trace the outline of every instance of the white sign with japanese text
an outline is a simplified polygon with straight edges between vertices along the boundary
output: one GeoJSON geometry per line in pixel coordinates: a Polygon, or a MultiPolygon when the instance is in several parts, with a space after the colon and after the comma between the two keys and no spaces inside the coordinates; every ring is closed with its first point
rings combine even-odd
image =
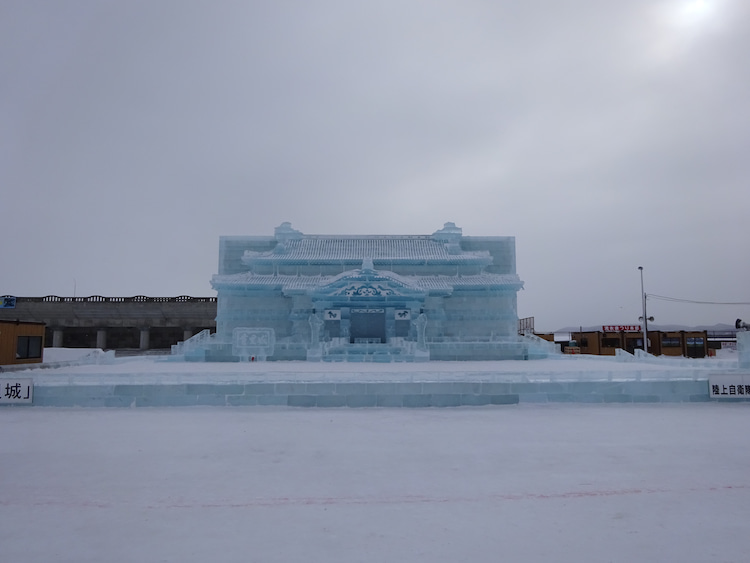
{"type": "Polygon", "coordinates": [[[602,332],[641,332],[641,325],[602,325],[602,332]]]}
{"type": "Polygon", "coordinates": [[[729,398],[738,399],[750,399],[750,374],[746,375],[740,374],[713,374],[709,376],[709,392],[712,399],[722,398],[723,399],[729,398]]]}
{"type": "Polygon", "coordinates": [[[275,333],[273,329],[269,328],[235,327],[232,333],[232,354],[241,358],[243,361],[260,359],[264,359],[268,356],[273,355],[275,344],[275,333]]]}
{"type": "Polygon", "coordinates": [[[30,378],[12,378],[14,379],[0,378],[0,405],[7,404],[11,404],[26,403],[31,404],[33,400],[33,380],[30,378]]]}

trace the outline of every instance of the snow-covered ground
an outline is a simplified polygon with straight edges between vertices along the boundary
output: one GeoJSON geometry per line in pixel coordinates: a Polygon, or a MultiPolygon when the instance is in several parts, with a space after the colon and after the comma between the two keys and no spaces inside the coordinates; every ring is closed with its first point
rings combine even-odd
{"type": "Polygon", "coordinates": [[[750,553],[747,524],[750,519],[750,441],[748,404],[709,404],[661,405],[530,405],[445,409],[333,409],[241,408],[92,409],[10,408],[0,410],[0,530],[0,560],[10,562],[308,562],[455,561],[660,562],[747,561],[750,553]]]}
{"type": "Polygon", "coordinates": [[[44,363],[51,363],[73,361],[79,361],[90,356],[94,356],[103,353],[103,350],[96,348],[72,348],[50,347],[44,349],[43,357],[44,359],[44,363]]]}

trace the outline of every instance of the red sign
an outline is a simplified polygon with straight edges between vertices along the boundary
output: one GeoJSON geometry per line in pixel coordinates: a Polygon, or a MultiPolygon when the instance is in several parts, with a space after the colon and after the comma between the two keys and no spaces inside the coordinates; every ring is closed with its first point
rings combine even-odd
{"type": "Polygon", "coordinates": [[[640,325],[603,325],[602,328],[603,332],[640,332],[642,329],[640,325]]]}

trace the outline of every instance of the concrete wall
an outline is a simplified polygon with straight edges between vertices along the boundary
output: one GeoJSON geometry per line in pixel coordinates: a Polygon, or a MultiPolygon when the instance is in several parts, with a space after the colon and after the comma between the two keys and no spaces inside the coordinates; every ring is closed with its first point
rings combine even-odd
{"type": "Polygon", "coordinates": [[[47,347],[95,347],[111,349],[132,348],[166,348],[205,328],[216,330],[216,297],[193,298],[188,296],[172,297],[104,297],[100,296],[82,297],[48,297],[17,297],[15,309],[0,309],[0,320],[16,320],[41,322],[47,325],[47,347]]]}

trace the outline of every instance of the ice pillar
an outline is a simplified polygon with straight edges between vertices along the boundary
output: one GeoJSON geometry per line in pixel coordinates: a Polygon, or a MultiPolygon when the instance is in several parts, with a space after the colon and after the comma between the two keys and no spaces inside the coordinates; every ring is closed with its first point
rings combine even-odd
{"type": "Polygon", "coordinates": [[[750,331],[738,330],[736,334],[739,367],[742,369],[750,369],[750,331]]]}

